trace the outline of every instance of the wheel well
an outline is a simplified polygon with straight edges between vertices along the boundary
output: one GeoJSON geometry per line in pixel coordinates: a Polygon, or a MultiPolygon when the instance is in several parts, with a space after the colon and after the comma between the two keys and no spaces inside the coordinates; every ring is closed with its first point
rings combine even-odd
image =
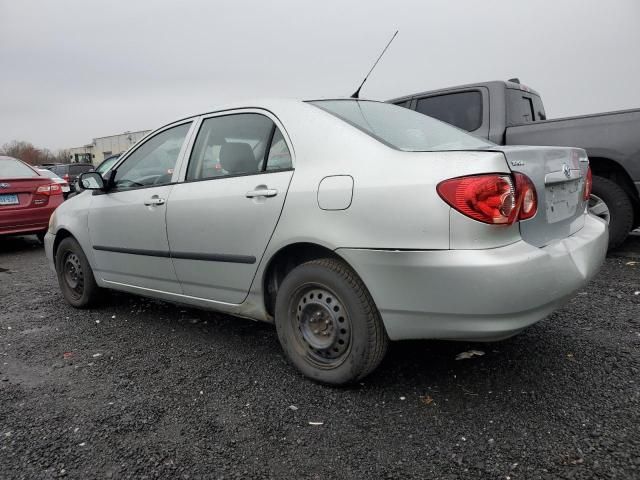
{"type": "Polygon", "coordinates": [[[606,158],[598,157],[589,157],[590,164],[593,175],[595,175],[609,179],[622,187],[631,200],[634,210],[634,226],[640,225],[640,197],[631,178],[624,168],[617,162],[606,158]]]}
{"type": "Polygon", "coordinates": [[[308,261],[320,258],[341,258],[331,250],[325,247],[311,243],[296,243],[287,246],[278,251],[270,260],[263,277],[263,288],[264,302],[267,312],[272,316],[274,316],[276,295],[282,281],[291,270],[297,266],[308,261]]]}
{"type": "Polygon", "coordinates": [[[56,233],[55,239],[53,247],[53,255],[54,261],[59,244],[66,238],[69,237],[73,237],[73,236],[68,230],[64,229],[59,229],[56,233]]]}

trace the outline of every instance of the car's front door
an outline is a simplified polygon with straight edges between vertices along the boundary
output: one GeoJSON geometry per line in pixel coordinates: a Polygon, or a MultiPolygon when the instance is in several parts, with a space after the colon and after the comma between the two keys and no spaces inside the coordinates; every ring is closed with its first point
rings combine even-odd
{"type": "Polygon", "coordinates": [[[169,253],[165,221],[166,203],[173,185],[172,180],[177,161],[181,156],[192,122],[186,122],[161,131],[134,150],[117,168],[113,184],[108,192],[95,195],[92,199],[88,222],[95,263],[94,272],[105,280],[118,284],[181,294],[181,288],[175,274],[169,253]]]}
{"type": "Polygon", "coordinates": [[[252,112],[220,115],[203,120],[190,157],[185,182],[174,185],[167,207],[167,230],[172,259],[185,295],[238,305],[246,296],[260,261],[279,218],[293,173],[291,151],[281,130],[267,114],[252,112]]]}

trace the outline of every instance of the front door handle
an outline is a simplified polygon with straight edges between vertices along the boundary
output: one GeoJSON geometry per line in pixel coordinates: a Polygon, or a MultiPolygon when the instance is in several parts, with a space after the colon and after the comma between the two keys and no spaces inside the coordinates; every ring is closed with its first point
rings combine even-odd
{"type": "Polygon", "coordinates": [[[264,187],[260,188],[256,188],[255,190],[249,191],[246,194],[246,198],[267,197],[273,197],[277,195],[279,191],[275,189],[271,189],[264,187]]]}
{"type": "Polygon", "coordinates": [[[153,195],[151,198],[144,201],[144,205],[149,206],[158,205],[162,205],[165,203],[165,199],[161,198],[157,195],[153,195]]]}

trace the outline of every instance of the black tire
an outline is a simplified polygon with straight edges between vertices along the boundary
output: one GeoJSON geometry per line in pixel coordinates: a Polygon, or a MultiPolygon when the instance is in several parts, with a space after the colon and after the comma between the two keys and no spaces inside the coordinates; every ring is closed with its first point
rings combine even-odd
{"type": "Polygon", "coordinates": [[[82,249],[76,240],[70,237],[63,239],[57,249],[55,259],[55,266],[59,284],[64,297],[69,304],[76,308],[88,308],[96,303],[99,295],[99,288],[96,283],[92,270],[82,249]]]}
{"type": "Polygon", "coordinates": [[[601,199],[608,207],[610,215],[609,230],[609,249],[614,249],[621,245],[627,237],[632,229],[634,217],[633,207],[630,198],[621,186],[609,179],[598,176],[593,176],[593,182],[592,193],[601,199]]]}
{"type": "Polygon", "coordinates": [[[355,382],[365,377],[377,367],[385,355],[389,341],[378,311],[368,291],[356,273],[339,259],[324,258],[307,262],[296,267],[285,277],[277,293],[275,313],[275,323],[281,345],[290,362],[307,377],[318,382],[331,385],[343,385],[355,382]]]}

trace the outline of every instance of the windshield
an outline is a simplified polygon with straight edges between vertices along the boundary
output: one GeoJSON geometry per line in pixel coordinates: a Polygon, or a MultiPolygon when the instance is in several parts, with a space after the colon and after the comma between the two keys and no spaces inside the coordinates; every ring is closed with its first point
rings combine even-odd
{"type": "Polygon", "coordinates": [[[0,158],[0,178],[31,178],[40,176],[37,172],[25,164],[18,160],[10,157],[0,158]]]}
{"type": "Polygon", "coordinates": [[[427,151],[464,150],[490,148],[494,145],[487,140],[477,138],[457,128],[435,119],[408,109],[391,104],[373,101],[353,100],[328,100],[308,102],[332,114],[368,134],[379,141],[393,148],[405,151],[427,151]]]}

